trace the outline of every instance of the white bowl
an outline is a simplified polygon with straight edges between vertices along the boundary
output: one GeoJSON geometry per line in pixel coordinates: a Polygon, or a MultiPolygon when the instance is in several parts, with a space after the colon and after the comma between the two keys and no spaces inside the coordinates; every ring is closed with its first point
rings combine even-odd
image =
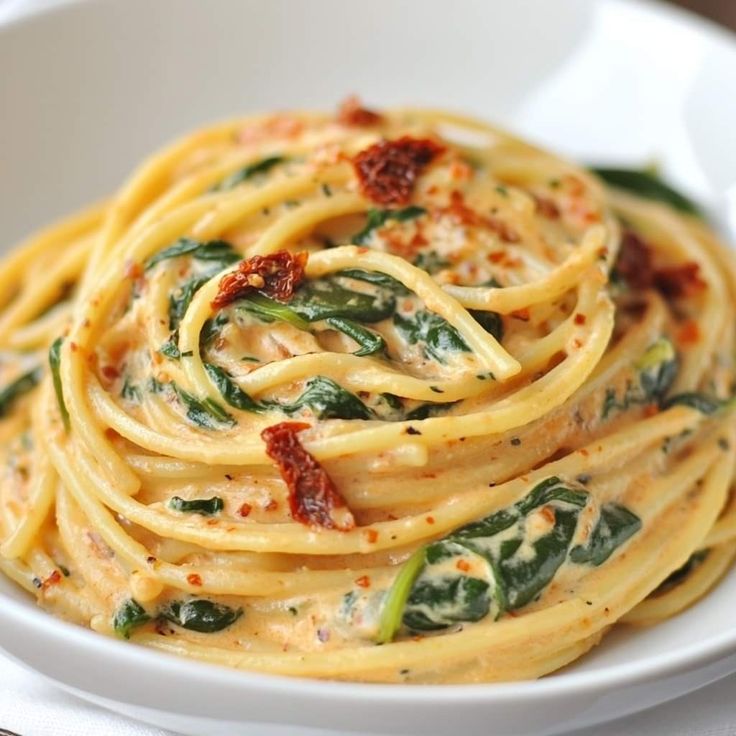
{"type": "MultiPolygon", "coordinates": [[[[332,106],[349,92],[359,92],[369,103],[447,106],[503,122],[523,134],[583,160],[661,161],[671,178],[725,216],[724,196],[736,179],[732,130],[736,124],[736,48],[727,33],[664,6],[620,0],[469,0],[452,4],[436,0],[314,0],[308,3],[289,0],[113,0],[67,3],[0,25],[0,220],[6,244],[65,212],[114,189],[137,162],[168,139],[206,121],[258,109],[332,106]]],[[[736,576],[733,572],[713,593],[689,611],[651,630],[619,629],[577,665],[537,682],[474,686],[380,686],[297,680],[238,672],[178,659],[106,638],[49,617],[7,580],[0,580],[0,648],[80,696],[139,719],[188,734],[312,735],[323,731],[435,735],[454,732],[543,736],[609,720],[674,698],[736,670],[736,630],[732,615],[736,576]]]]}

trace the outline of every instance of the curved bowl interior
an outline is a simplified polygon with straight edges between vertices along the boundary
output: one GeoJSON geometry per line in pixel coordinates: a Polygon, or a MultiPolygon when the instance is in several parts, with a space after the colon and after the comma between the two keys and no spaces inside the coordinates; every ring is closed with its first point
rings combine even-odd
{"type": "MultiPolygon", "coordinates": [[[[621,0],[495,1],[467,0],[449,16],[443,0],[295,3],[288,0],[127,0],[71,3],[0,28],[0,104],[3,110],[0,143],[0,213],[3,224],[2,248],[53,218],[115,189],[137,161],[172,137],[206,121],[257,110],[292,107],[332,107],[346,94],[357,91],[371,103],[451,107],[501,122],[534,139],[583,160],[660,161],[668,175],[716,208],[736,166],[726,167],[736,116],[735,106],[713,123],[730,69],[736,69],[736,49],[728,35],[664,7],[621,0]]],[[[171,658],[98,636],[47,617],[6,580],[0,580],[0,647],[53,679],[107,705],[188,733],[236,733],[237,723],[297,724],[351,731],[436,734],[449,732],[451,706],[463,707],[463,725],[468,733],[486,733],[490,718],[498,733],[549,733],[600,721],[650,706],[736,670],[736,633],[730,608],[736,592],[734,572],[708,598],[678,617],[650,630],[619,629],[576,666],[538,682],[500,685],[402,688],[300,681],[238,673],[171,658]]]]}

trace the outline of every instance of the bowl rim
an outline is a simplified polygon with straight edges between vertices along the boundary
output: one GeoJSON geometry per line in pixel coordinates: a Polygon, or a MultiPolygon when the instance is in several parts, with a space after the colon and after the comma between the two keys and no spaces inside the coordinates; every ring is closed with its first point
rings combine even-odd
{"type": "MultiPolygon", "coordinates": [[[[467,684],[407,684],[399,688],[394,684],[371,683],[285,676],[237,669],[182,657],[114,639],[57,618],[37,607],[31,596],[18,589],[18,595],[2,592],[2,585],[15,586],[12,580],[3,578],[0,582],[0,621],[43,632],[43,636],[62,640],[69,648],[78,647],[86,651],[105,650],[110,660],[117,659],[149,667],[150,672],[175,667],[179,676],[201,680],[205,675],[211,684],[286,694],[297,689],[304,696],[327,696],[346,700],[371,698],[404,705],[436,703],[444,704],[482,701],[486,703],[525,703],[572,693],[579,695],[598,693],[601,689],[634,685],[696,669],[736,653],[736,628],[683,647],[645,657],[628,663],[605,665],[594,671],[554,673],[541,679],[513,682],[467,684]]],[[[662,15],[705,36],[710,42],[725,44],[736,50],[736,33],[688,10],[667,4],[664,0],[598,0],[605,5],[625,7],[662,15]]],[[[51,0],[50,4],[34,3],[11,9],[9,15],[0,19],[0,43],[4,34],[54,15],[94,5],[112,4],[113,0],[51,0]]],[[[22,662],[22,657],[10,652],[11,657],[22,662]]]]}

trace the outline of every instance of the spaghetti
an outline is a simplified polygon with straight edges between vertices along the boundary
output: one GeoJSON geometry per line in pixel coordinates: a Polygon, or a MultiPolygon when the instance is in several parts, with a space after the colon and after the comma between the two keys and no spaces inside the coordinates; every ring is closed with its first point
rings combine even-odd
{"type": "Polygon", "coordinates": [[[0,568],[58,617],[148,646],[225,665],[279,674],[381,682],[472,682],[538,678],[585,654],[616,622],[653,623],[673,615],[705,595],[736,555],[736,498],[731,492],[735,456],[733,411],[735,270],[732,259],[689,202],[650,175],[601,169],[599,176],[474,120],[434,111],[373,112],[351,99],[337,115],[277,114],[235,120],[197,131],[146,161],[112,199],[34,236],[6,257],[0,268],[0,568]]]}

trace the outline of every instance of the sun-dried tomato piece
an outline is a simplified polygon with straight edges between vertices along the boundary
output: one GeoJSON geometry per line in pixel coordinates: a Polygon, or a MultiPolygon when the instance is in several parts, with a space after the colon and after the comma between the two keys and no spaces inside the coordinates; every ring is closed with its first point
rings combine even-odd
{"type": "Polygon", "coordinates": [[[242,261],[236,270],[225,275],[220,281],[218,292],[211,305],[215,309],[219,309],[255,291],[282,301],[288,301],[304,277],[304,271],[308,257],[306,251],[294,254],[286,251],[280,251],[264,256],[256,255],[242,261]]]}
{"type": "Polygon", "coordinates": [[[304,524],[345,531],[352,529],[355,525],[354,518],[342,496],[327,473],[318,462],[302,445],[298,437],[300,431],[309,428],[309,424],[297,422],[283,422],[267,428],[261,432],[261,437],[266,444],[266,452],[277,464],[281,475],[288,488],[290,508],[293,518],[304,524]]]}
{"type": "Polygon", "coordinates": [[[706,287],[706,283],[699,275],[700,269],[698,264],[694,262],[687,263],[662,268],[657,270],[654,275],[654,285],[665,297],[674,298],[689,298],[695,296],[706,287]]]}
{"type": "Polygon", "coordinates": [[[653,285],[654,273],[651,251],[644,241],[637,234],[630,230],[625,230],[622,235],[622,240],[615,268],[617,273],[626,281],[629,286],[635,289],[647,289],[653,285]]]}
{"type": "Polygon", "coordinates": [[[376,203],[384,205],[405,205],[410,201],[414,186],[418,177],[428,165],[445,151],[445,147],[430,139],[417,139],[406,135],[396,140],[387,140],[381,141],[362,151],[354,157],[353,164],[364,195],[376,203]]]}
{"type": "Polygon", "coordinates": [[[338,110],[337,118],[339,123],[347,126],[368,127],[380,124],[383,120],[383,116],[379,113],[363,107],[359,97],[355,95],[351,95],[342,102],[338,110]]]}
{"type": "Polygon", "coordinates": [[[700,269],[697,263],[691,262],[658,268],[654,266],[651,250],[644,240],[632,231],[628,230],[623,233],[621,246],[615,270],[634,289],[654,288],[666,298],[691,298],[708,286],[700,276],[700,269]]]}

